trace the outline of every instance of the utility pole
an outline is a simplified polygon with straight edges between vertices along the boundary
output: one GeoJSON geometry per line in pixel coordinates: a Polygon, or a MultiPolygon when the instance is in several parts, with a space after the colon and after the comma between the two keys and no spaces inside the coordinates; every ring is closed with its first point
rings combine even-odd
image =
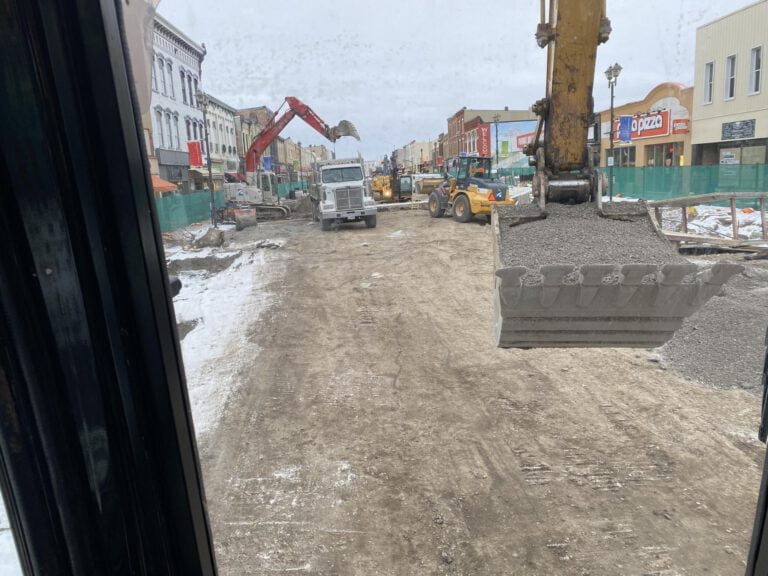
{"type": "Polygon", "coordinates": [[[217,228],[215,204],[215,196],[212,177],[211,154],[209,143],[209,134],[206,109],[209,102],[209,98],[208,95],[201,91],[197,91],[196,96],[198,104],[202,107],[207,161],[208,179],[210,194],[211,221],[214,228],[217,228]]]}
{"type": "Polygon", "coordinates": [[[614,65],[608,68],[605,72],[610,88],[610,126],[609,130],[610,146],[610,157],[609,176],[610,180],[609,189],[609,199],[611,202],[613,198],[614,182],[614,166],[615,162],[614,153],[614,88],[622,68],[617,62],[614,65]]]}
{"type": "Polygon", "coordinates": [[[497,176],[498,178],[499,160],[498,136],[498,125],[500,118],[500,116],[497,112],[494,116],[495,134],[495,150],[496,162],[497,176]]]}

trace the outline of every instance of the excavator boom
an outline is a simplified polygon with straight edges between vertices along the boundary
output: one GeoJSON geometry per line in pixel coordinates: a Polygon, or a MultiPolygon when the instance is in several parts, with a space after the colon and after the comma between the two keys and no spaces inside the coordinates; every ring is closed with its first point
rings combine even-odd
{"type": "Polygon", "coordinates": [[[308,106],[295,97],[290,96],[285,99],[288,109],[278,119],[279,109],[274,113],[265,127],[254,139],[246,154],[246,175],[249,183],[252,183],[263,153],[291,120],[296,116],[300,117],[328,140],[334,142],[344,136],[351,136],[359,140],[359,135],[354,125],[346,120],[342,120],[337,126],[332,127],[327,124],[308,106]]]}

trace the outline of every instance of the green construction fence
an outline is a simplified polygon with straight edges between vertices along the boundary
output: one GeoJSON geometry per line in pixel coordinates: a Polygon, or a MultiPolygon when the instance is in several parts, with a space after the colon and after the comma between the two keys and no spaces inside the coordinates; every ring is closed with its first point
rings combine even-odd
{"type": "MultiPolygon", "coordinates": [[[[210,206],[211,198],[209,190],[156,198],[155,200],[158,217],[160,223],[161,231],[168,232],[199,222],[210,220],[211,216],[211,210],[210,206]]],[[[224,191],[215,191],[215,207],[223,207],[225,203],[224,191]]]]}
{"type": "Polygon", "coordinates": [[[291,191],[302,190],[308,190],[308,182],[305,180],[301,180],[299,181],[278,183],[278,194],[280,198],[286,198],[291,191]]]}
{"type": "MultiPolygon", "coordinates": [[[[715,165],[663,167],[613,167],[614,194],[629,198],[637,198],[649,200],[662,200],[675,197],[718,193],[741,192],[768,192],[768,164],[745,165],[715,165]]],[[[535,168],[531,167],[499,169],[499,176],[509,182],[512,178],[535,173],[535,168]]],[[[609,177],[611,168],[600,168],[609,177]]],[[[744,201],[750,205],[753,201],[744,201]]]]}
{"type": "MultiPolygon", "coordinates": [[[[613,167],[614,195],[620,195],[624,197],[651,200],[661,200],[683,196],[690,196],[715,193],[727,193],[742,192],[746,194],[754,192],[768,192],[768,165],[762,164],[753,165],[718,165],[671,167],[613,167]]],[[[610,168],[601,169],[610,177],[610,168]]],[[[757,201],[747,200],[744,205],[750,205],[757,201]]]]}

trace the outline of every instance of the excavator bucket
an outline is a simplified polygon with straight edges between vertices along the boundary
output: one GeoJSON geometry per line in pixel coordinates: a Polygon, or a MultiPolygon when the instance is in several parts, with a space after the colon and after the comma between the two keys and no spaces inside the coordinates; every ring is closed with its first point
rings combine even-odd
{"type": "Polygon", "coordinates": [[[359,134],[356,128],[352,122],[345,120],[341,120],[339,124],[331,129],[332,141],[336,141],[339,137],[349,136],[353,137],[358,140],[360,140],[359,134]]]}
{"type": "Polygon", "coordinates": [[[698,310],[709,298],[718,293],[729,278],[744,269],[741,265],[721,262],[706,270],[686,260],[657,232],[644,205],[625,203],[599,207],[589,202],[579,205],[547,204],[544,211],[538,205],[495,206],[493,216],[495,275],[495,337],[497,346],[506,348],[565,347],[619,347],[648,348],[660,346],[670,339],[686,318],[698,310]]]}

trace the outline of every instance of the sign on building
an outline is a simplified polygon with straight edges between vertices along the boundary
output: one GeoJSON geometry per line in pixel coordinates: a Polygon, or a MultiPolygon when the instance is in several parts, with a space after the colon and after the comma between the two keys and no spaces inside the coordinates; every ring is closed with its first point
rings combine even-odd
{"type": "Polygon", "coordinates": [[[477,129],[477,154],[480,156],[487,157],[491,156],[491,147],[490,124],[480,124],[477,129]]]}
{"type": "MultiPolygon", "coordinates": [[[[645,114],[639,114],[632,116],[631,131],[630,140],[636,140],[670,135],[671,130],[671,112],[669,109],[645,114]]],[[[619,140],[618,135],[622,115],[614,120],[613,132],[615,141],[619,140]]]]}
{"type": "Polygon", "coordinates": [[[199,167],[203,166],[202,153],[202,147],[200,141],[188,141],[187,144],[189,156],[189,163],[190,167],[199,167]]]}
{"type": "Polygon", "coordinates": [[[271,156],[263,156],[262,159],[262,165],[265,171],[272,171],[273,169],[273,160],[271,156]]]}
{"type": "Polygon", "coordinates": [[[754,138],[756,119],[752,119],[748,120],[723,123],[722,126],[721,140],[729,140],[750,138],[754,138]]]}
{"type": "Polygon", "coordinates": [[[627,143],[631,142],[632,130],[633,116],[629,115],[623,115],[619,117],[618,140],[627,143]]]}

